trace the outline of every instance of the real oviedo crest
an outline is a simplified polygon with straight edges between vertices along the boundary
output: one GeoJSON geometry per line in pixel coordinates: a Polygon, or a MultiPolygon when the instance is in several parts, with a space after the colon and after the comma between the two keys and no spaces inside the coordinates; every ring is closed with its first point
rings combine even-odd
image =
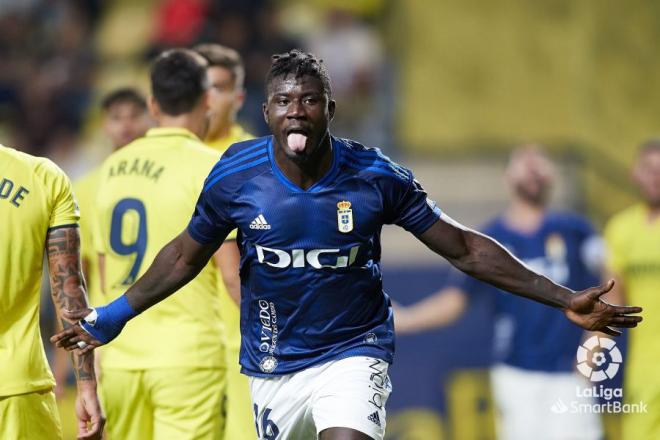
{"type": "Polygon", "coordinates": [[[353,229],[353,218],[352,214],[351,203],[347,201],[341,201],[337,203],[338,212],[337,210],[338,229],[340,233],[350,233],[353,229]]]}

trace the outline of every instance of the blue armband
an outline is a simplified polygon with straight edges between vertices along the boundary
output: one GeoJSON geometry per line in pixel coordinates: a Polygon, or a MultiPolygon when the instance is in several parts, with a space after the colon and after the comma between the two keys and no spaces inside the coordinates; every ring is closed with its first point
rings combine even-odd
{"type": "Polygon", "coordinates": [[[124,294],[112,302],[105,306],[94,308],[92,312],[79,322],[81,327],[102,343],[106,344],[117,337],[127,322],[138,314],[132,307],[124,294]]]}

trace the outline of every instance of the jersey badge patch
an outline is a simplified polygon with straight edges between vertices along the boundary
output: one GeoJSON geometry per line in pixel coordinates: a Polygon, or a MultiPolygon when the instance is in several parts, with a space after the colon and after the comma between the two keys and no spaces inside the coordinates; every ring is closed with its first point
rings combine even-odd
{"type": "Polygon", "coordinates": [[[340,201],[337,205],[338,210],[337,212],[338,228],[339,232],[344,233],[350,233],[353,229],[353,218],[352,214],[351,203],[347,201],[340,201]]]}

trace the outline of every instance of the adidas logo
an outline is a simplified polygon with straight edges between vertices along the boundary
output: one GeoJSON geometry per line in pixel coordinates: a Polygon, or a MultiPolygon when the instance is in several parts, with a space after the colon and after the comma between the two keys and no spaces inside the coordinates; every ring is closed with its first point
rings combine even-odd
{"type": "Polygon", "coordinates": [[[379,427],[381,427],[381,424],[378,412],[376,411],[367,417],[367,418],[379,427]]]}
{"type": "Polygon", "coordinates": [[[250,229],[265,230],[269,230],[271,229],[271,225],[266,221],[265,217],[261,214],[255,218],[250,224],[249,227],[250,229]]]}

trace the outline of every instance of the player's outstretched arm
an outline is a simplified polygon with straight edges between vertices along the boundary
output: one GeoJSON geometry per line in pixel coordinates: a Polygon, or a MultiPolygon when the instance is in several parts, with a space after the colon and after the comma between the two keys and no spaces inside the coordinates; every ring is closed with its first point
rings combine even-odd
{"type": "Polygon", "coordinates": [[[80,349],[80,353],[85,353],[116,338],[128,321],[143,311],[168,297],[193,279],[202,269],[222,242],[222,239],[215,244],[203,245],[194,240],[185,230],[162,248],[145,274],[141,277],[119,298],[105,306],[80,312],[64,312],[64,316],[71,320],[81,320],[80,325],[71,327],[53,336],[51,340],[56,346],[71,350],[80,349]],[[77,343],[82,341],[83,349],[77,343]]]}
{"type": "MultiPolygon", "coordinates": [[[[80,241],[78,228],[73,226],[48,230],[46,246],[52,297],[58,315],[62,318],[64,310],[85,313],[88,309],[85,293],[86,290],[80,264],[80,241]]],[[[76,401],[76,412],[78,420],[78,439],[100,439],[105,421],[97,395],[97,386],[94,368],[94,353],[72,353],[73,368],[76,375],[78,393],[76,401]]],[[[71,322],[63,317],[62,324],[65,329],[72,327],[71,322]]]]}
{"type": "Polygon", "coordinates": [[[574,292],[531,270],[493,239],[463,226],[444,215],[430,228],[417,237],[432,250],[445,258],[458,269],[478,279],[510,292],[563,310],[568,319],[587,330],[596,330],[615,336],[621,333],[611,327],[634,327],[642,320],[641,316],[630,316],[643,310],[639,307],[615,306],[604,302],[599,298],[613,288],[613,282],[579,292],[574,292]]]}

